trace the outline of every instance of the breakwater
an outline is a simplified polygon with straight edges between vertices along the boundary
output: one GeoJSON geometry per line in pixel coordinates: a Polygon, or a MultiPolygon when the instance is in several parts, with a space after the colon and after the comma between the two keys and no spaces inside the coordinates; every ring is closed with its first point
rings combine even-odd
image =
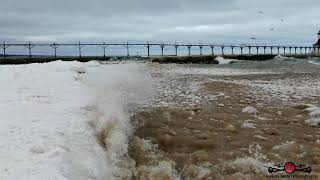
{"type": "MultiPolygon", "coordinates": [[[[188,56],[154,56],[150,57],[142,56],[129,56],[131,57],[123,56],[108,56],[104,57],[100,56],[85,56],[81,57],[77,56],[61,56],[57,57],[43,56],[34,56],[31,58],[24,56],[8,56],[2,59],[0,54],[0,64],[4,65],[7,64],[20,64],[41,63],[45,63],[59,60],[64,61],[73,61],[86,62],[94,60],[101,61],[121,61],[130,60],[145,61],[149,61],[161,63],[177,63],[182,64],[191,63],[198,64],[196,63],[203,64],[219,64],[215,59],[219,55],[188,56]]],[[[265,54],[267,55],[220,55],[220,57],[227,59],[231,59],[251,61],[265,61],[274,59],[278,55],[265,54]]],[[[299,54],[295,55],[283,55],[281,56],[304,59],[315,57],[320,57],[320,55],[312,54],[299,54]]]]}

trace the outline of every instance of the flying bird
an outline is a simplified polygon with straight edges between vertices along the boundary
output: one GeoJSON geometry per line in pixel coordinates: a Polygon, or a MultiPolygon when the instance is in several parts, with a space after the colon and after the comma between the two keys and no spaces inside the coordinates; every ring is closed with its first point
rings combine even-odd
{"type": "Polygon", "coordinates": [[[257,12],[260,14],[264,14],[264,12],[262,11],[257,12]]]}
{"type": "Polygon", "coordinates": [[[251,37],[252,40],[256,40],[256,38],[255,37],[251,37]]]}
{"type": "Polygon", "coordinates": [[[284,19],[280,19],[282,23],[283,21],[284,23],[284,19]]]}
{"type": "Polygon", "coordinates": [[[272,31],[276,30],[273,28],[268,29],[271,31],[272,31]]]}

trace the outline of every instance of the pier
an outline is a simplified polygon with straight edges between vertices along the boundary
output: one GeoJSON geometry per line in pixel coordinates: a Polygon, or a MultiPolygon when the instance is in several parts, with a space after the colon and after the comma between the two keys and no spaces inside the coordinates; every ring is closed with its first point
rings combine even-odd
{"type": "Polygon", "coordinates": [[[45,57],[46,59],[50,59],[50,61],[63,58],[68,58],[86,61],[86,59],[91,58],[98,60],[108,60],[112,57],[116,57],[109,54],[108,56],[108,48],[115,48],[124,50],[126,53],[114,59],[131,59],[134,57],[142,57],[146,58],[164,56],[197,56],[220,55],[225,56],[258,55],[279,55],[277,54],[286,55],[310,55],[315,53],[320,54],[320,47],[313,46],[281,45],[254,45],[246,44],[236,45],[216,44],[212,43],[206,44],[166,43],[153,43],[149,42],[143,43],[132,43],[128,42],[124,43],[80,43],[82,42],[74,43],[9,43],[4,42],[0,44],[1,53],[0,51],[0,61],[6,60],[9,61],[9,56],[14,56],[13,54],[8,54],[8,49],[13,48],[22,47],[24,48],[19,48],[19,53],[24,53],[25,55],[15,56],[16,58],[33,59],[39,58],[39,56],[33,54],[33,49],[36,47],[46,47],[52,50],[45,57]],[[101,51],[101,55],[88,57],[90,56],[84,56],[83,51],[87,47],[93,47],[97,50],[101,51]],[[67,56],[63,54],[59,55],[58,50],[68,47],[74,48],[74,54],[71,56],[67,56]],[[138,56],[130,53],[131,48],[140,48],[144,53],[138,56]],[[160,52],[160,55],[151,54],[151,48],[160,52]],[[175,53],[173,54],[166,54],[170,51],[175,53]],[[208,53],[203,53],[205,48],[208,53]]]}

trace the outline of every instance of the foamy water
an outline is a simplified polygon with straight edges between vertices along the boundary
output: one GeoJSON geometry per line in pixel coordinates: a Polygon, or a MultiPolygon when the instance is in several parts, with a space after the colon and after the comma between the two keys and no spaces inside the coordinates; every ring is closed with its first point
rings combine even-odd
{"type": "MultiPolygon", "coordinates": [[[[310,98],[314,100],[319,96],[319,79],[317,74],[319,67],[312,64],[309,59],[297,59],[278,56],[273,60],[262,62],[250,62],[238,61],[232,64],[227,63],[220,65],[178,65],[166,64],[156,65],[152,67],[157,78],[161,77],[160,85],[157,94],[162,94],[155,105],[168,107],[173,106],[183,107],[204,105],[208,98],[206,93],[203,89],[203,84],[209,81],[221,81],[239,84],[250,89],[250,96],[255,96],[259,101],[259,108],[264,103],[269,103],[268,98],[279,98],[284,101],[289,101],[287,105],[283,101],[284,110],[289,103],[291,107],[297,103],[301,103],[303,99],[310,98]],[[188,95],[191,95],[192,99],[187,99],[188,95]]],[[[249,155],[238,155],[236,158],[229,161],[222,161],[221,164],[195,165],[188,169],[183,168],[179,174],[187,174],[186,176],[192,175],[198,179],[205,177],[213,171],[219,169],[225,170],[224,175],[231,175],[235,178],[252,179],[253,175],[269,175],[268,168],[273,166],[277,163],[267,158],[270,154],[266,153],[259,145],[258,141],[270,141],[263,132],[261,135],[254,135],[249,150],[254,149],[254,152],[249,152],[249,155]],[[194,174],[189,174],[185,172],[191,172],[194,174]],[[233,173],[229,171],[235,170],[233,173]]],[[[242,113],[253,114],[254,119],[250,120],[245,120],[241,123],[239,131],[254,132],[258,134],[261,132],[261,122],[270,120],[265,117],[259,117],[259,112],[254,107],[250,107],[243,108],[242,113]]],[[[319,123],[319,110],[318,106],[314,106],[306,110],[310,115],[305,117],[301,116],[296,117],[303,117],[302,124],[306,124],[318,127],[319,123]]],[[[299,152],[303,150],[303,146],[296,146],[297,142],[292,141],[289,146],[280,139],[278,143],[274,142],[274,150],[278,150],[290,152],[292,147],[298,147],[299,151],[296,156],[300,159],[304,154],[299,152]]],[[[170,168],[159,173],[167,177],[175,177],[176,173],[171,170],[172,164],[166,166],[170,168]]],[[[158,168],[150,167],[144,167],[141,171],[146,172],[151,176],[153,172],[158,174],[158,168]]],[[[282,111],[272,113],[271,117],[282,116],[282,111]]],[[[235,121],[237,121],[238,110],[229,116],[235,116],[235,121]]],[[[270,123],[262,127],[277,127],[270,123]]],[[[166,114],[163,118],[170,118],[170,113],[166,114]]],[[[222,92],[220,99],[227,97],[222,92]]],[[[221,108],[226,106],[225,104],[216,105],[221,108]]],[[[236,107],[240,105],[236,102],[232,107],[236,107]]],[[[223,117],[219,117],[221,122],[225,121],[223,117]]],[[[214,102],[217,96],[210,99],[214,102]]],[[[173,131],[180,129],[174,126],[173,131]]],[[[181,129],[187,128],[182,124],[181,129]]],[[[158,166],[164,165],[159,161],[158,166]]],[[[177,136],[173,132],[171,137],[177,136]]],[[[182,121],[177,116],[177,121],[182,121]]],[[[195,130],[192,126],[190,131],[195,130]]],[[[204,119],[200,118],[199,123],[204,119]]],[[[181,111],[186,110],[181,107],[181,111]]],[[[280,128],[278,132],[283,132],[280,128]]],[[[170,153],[175,152],[170,149],[170,153]]],[[[288,160],[284,158],[280,160],[288,160]]],[[[191,116],[194,115],[191,111],[191,116]]],[[[186,159],[189,156],[185,155],[186,159]]],[[[311,101],[315,103],[318,101],[311,101]]],[[[225,178],[221,176],[221,179],[225,178]]]]}
{"type": "Polygon", "coordinates": [[[320,67],[320,59],[312,59],[314,60],[309,60],[308,62],[315,65],[319,65],[320,67]]]}
{"type": "Polygon", "coordinates": [[[214,59],[220,63],[218,64],[230,64],[239,60],[234,59],[226,59],[220,56],[219,56],[214,59]]]}
{"type": "Polygon", "coordinates": [[[153,96],[153,92],[152,79],[150,75],[146,70],[144,64],[122,64],[118,65],[106,65],[102,66],[98,69],[89,69],[88,74],[84,79],[84,82],[88,82],[88,86],[91,87],[88,93],[92,94],[94,104],[90,105],[94,110],[89,113],[96,135],[103,133],[105,146],[112,171],[114,176],[118,178],[131,178],[134,167],[134,162],[132,162],[128,156],[128,138],[131,135],[132,131],[130,123],[130,113],[138,110],[143,104],[147,104],[153,96]]]}

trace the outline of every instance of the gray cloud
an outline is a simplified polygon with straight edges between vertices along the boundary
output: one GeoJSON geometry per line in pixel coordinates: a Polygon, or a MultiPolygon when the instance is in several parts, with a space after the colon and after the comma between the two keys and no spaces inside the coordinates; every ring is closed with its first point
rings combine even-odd
{"type": "Polygon", "coordinates": [[[164,0],[160,1],[150,0],[119,0],[115,1],[105,0],[93,0],[87,1],[81,0],[30,0],[26,1],[10,0],[0,0],[0,40],[5,41],[24,42],[28,41],[37,42],[46,42],[50,41],[69,42],[81,41],[92,42],[110,41],[114,42],[133,41],[176,41],[185,42],[254,43],[295,44],[312,44],[315,40],[315,34],[320,28],[320,16],[318,12],[320,7],[318,0],[229,0],[222,1],[214,0],[164,0]],[[256,43],[249,39],[253,36],[257,38],[256,43]],[[261,10],[265,14],[258,14],[261,10]]]}

